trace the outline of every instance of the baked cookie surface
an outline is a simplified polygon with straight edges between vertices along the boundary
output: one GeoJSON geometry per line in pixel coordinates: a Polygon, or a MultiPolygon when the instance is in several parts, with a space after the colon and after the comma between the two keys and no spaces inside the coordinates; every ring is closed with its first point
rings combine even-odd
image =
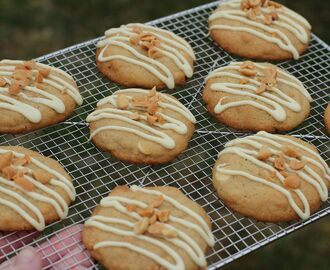
{"type": "Polygon", "coordinates": [[[260,221],[277,222],[294,220],[299,218],[306,219],[319,208],[322,203],[327,200],[330,177],[330,171],[326,162],[322,159],[313,145],[291,136],[283,135],[275,135],[262,131],[254,135],[228,142],[220,153],[213,169],[213,184],[220,198],[232,209],[242,214],[256,219],[260,221]]]}
{"type": "Polygon", "coordinates": [[[176,85],[184,85],[186,82],[186,78],[190,78],[193,74],[193,66],[195,58],[194,53],[190,45],[182,38],[168,31],[138,23],[133,23],[110,29],[105,32],[105,38],[97,43],[96,60],[99,71],[113,81],[127,87],[134,87],[151,88],[155,86],[159,89],[166,87],[172,89],[176,85]]]}
{"type": "Polygon", "coordinates": [[[151,91],[136,88],[115,91],[112,95],[101,100],[97,105],[97,109],[86,118],[90,128],[90,137],[97,147],[109,152],[118,159],[138,164],[158,164],[168,162],[172,160],[187,148],[188,143],[194,132],[195,128],[195,119],[188,109],[172,96],[165,94],[156,92],[154,87],[151,91]]]}
{"type": "Polygon", "coordinates": [[[36,152],[21,147],[13,146],[0,146],[0,211],[1,215],[0,224],[0,231],[14,231],[35,229],[41,231],[45,228],[45,225],[60,219],[64,219],[68,213],[68,206],[75,197],[75,190],[72,184],[72,179],[57,161],[46,157],[36,152]]]}
{"type": "Polygon", "coordinates": [[[211,72],[206,79],[206,83],[203,92],[203,99],[207,106],[209,112],[215,117],[217,121],[238,129],[256,131],[262,130],[270,132],[277,130],[290,130],[302,123],[309,114],[310,110],[310,103],[312,99],[309,94],[300,81],[293,76],[273,65],[266,63],[254,63],[250,61],[243,62],[233,62],[229,66],[221,67],[211,72]]]}
{"type": "Polygon", "coordinates": [[[298,59],[301,54],[307,49],[311,36],[311,27],[305,18],[293,11],[274,1],[262,0],[233,0],[219,4],[217,9],[213,12],[209,19],[209,28],[212,39],[226,51],[237,55],[243,57],[255,59],[271,60],[298,59]]]}
{"type": "Polygon", "coordinates": [[[185,269],[189,270],[205,269],[206,263],[205,254],[209,246],[214,246],[214,238],[211,231],[211,224],[209,218],[201,206],[187,198],[181,191],[176,188],[168,186],[160,187],[149,187],[143,188],[136,186],[119,186],[112,191],[108,197],[102,199],[100,205],[94,210],[91,218],[85,222],[82,239],[84,244],[95,259],[108,269],[114,270],[119,269],[185,269]]]}
{"type": "Polygon", "coordinates": [[[329,135],[330,135],[330,105],[329,103],[325,111],[324,116],[324,121],[326,129],[329,135]]]}
{"type": "Polygon", "coordinates": [[[61,122],[70,116],[77,106],[82,104],[82,98],[75,82],[71,76],[60,69],[52,67],[32,61],[2,60],[0,64],[0,133],[18,133],[31,131],[61,122]]]}

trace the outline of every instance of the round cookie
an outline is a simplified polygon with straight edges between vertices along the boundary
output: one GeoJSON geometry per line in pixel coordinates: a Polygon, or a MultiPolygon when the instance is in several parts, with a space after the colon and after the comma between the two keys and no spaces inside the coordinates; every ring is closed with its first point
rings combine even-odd
{"type": "Polygon", "coordinates": [[[212,39],[226,51],[242,57],[267,60],[283,60],[292,58],[297,59],[308,47],[311,36],[311,27],[305,18],[293,11],[274,1],[262,0],[232,0],[220,4],[217,9],[213,12],[209,19],[209,28],[212,39]]]}
{"type": "Polygon", "coordinates": [[[260,221],[273,222],[280,222],[294,220],[299,218],[306,219],[319,208],[322,203],[327,200],[330,177],[330,170],[327,164],[321,157],[314,146],[306,142],[288,135],[276,135],[261,131],[254,135],[229,141],[220,153],[213,169],[213,184],[220,198],[232,209],[242,214],[256,219],[260,221]]]}
{"type": "Polygon", "coordinates": [[[233,62],[229,66],[221,67],[211,72],[206,79],[206,83],[203,93],[203,99],[210,113],[215,117],[217,121],[225,124],[231,127],[243,130],[257,131],[262,130],[270,132],[277,130],[283,130],[287,131],[292,129],[299,125],[309,115],[311,98],[309,94],[300,81],[293,76],[273,65],[266,63],[255,63],[247,61],[245,62],[233,62]]]}
{"type": "Polygon", "coordinates": [[[330,133],[330,105],[329,103],[325,111],[324,116],[324,121],[326,129],[329,135],[330,133]]]}
{"type": "Polygon", "coordinates": [[[155,87],[151,91],[140,89],[127,89],[117,91],[110,96],[103,99],[97,104],[97,109],[86,118],[89,123],[91,138],[97,147],[109,152],[118,159],[138,164],[159,164],[168,162],[172,160],[187,148],[188,143],[194,132],[195,128],[195,119],[188,109],[173,97],[169,95],[156,92],[155,87]]]}
{"type": "Polygon", "coordinates": [[[75,190],[72,184],[72,179],[57,161],[43,156],[36,152],[21,147],[13,146],[0,146],[0,210],[1,214],[0,225],[0,231],[15,231],[35,229],[41,231],[45,228],[45,225],[60,219],[64,219],[68,213],[68,206],[75,197],[75,190]]]}
{"type": "Polygon", "coordinates": [[[70,116],[77,106],[82,104],[82,98],[75,82],[71,76],[60,69],[52,67],[32,61],[2,60],[0,64],[0,133],[18,133],[27,132],[58,123],[65,120],[70,116]]]}
{"type": "Polygon", "coordinates": [[[107,269],[115,270],[124,269],[130,270],[149,269],[183,269],[190,270],[205,269],[207,265],[205,256],[208,246],[214,246],[214,238],[211,231],[211,222],[204,210],[197,203],[190,200],[178,189],[170,186],[141,188],[137,186],[119,186],[112,191],[108,197],[102,199],[99,206],[94,210],[91,218],[85,222],[82,238],[83,243],[92,256],[107,269]]]}
{"type": "Polygon", "coordinates": [[[96,57],[97,66],[101,73],[113,81],[127,87],[134,87],[151,88],[155,86],[159,89],[166,87],[172,89],[177,85],[185,85],[186,79],[192,77],[193,73],[193,66],[195,58],[194,53],[190,45],[182,38],[168,31],[142,24],[135,23],[131,24],[123,25],[119,28],[113,28],[106,31],[104,39],[98,42],[97,46],[96,57]]]}

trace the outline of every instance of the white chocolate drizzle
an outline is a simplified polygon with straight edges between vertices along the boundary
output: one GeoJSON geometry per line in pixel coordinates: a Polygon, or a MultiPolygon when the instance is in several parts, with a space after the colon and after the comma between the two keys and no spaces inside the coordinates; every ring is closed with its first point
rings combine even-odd
{"type": "MultiPolygon", "coordinates": [[[[221,67],[213,71],[207,76],[206,81],[212,78],[232,78],[238,80],[247,79],[248,83],[244,84],[237,82],[238,83],[224,82],[213,82],[210,87],[211,91],[216,91],[233,95],[242,96],[243,100],[239,101],[233,101],[222,104],[222,101],[226,99],[226,97],[221,98],[214,108],[214,112],[218,114],[230,108],[239,106],[248,105],[255,107],[266,112],[273,117],[276,121],[281,122],[286,121],[287,115],[285,108],[294,112],[300,112],[302,108],[299,103],[275,85],[271,89],[271,91],[266,91],[258,95],[256,92],[261,83],[257,80],[239,73],[241,62],[232,62],[229,66],[221,67]]],[[[278,77],[277,81],[298,91],[307,98],[309,102],[313,101],[311,97],[300,81],[293,76],[277,68],[278,77]]],[[[254,63],[259,73],[270,66],[264,64],[254,63]]]]}
{"type": "MultiPolygon", "coordinates": [[[[261,131],[254,135],[243,138],[236,139],[227,143],[224,150],[219,153],[219,158],[226,154],[234,154],[271,173],[275,173],[277,179],[279,179],[280,183],[275,183],[259,176],[254,175],[243,170],[235,170],[226,168],[230,164],[219,164],[216,168],[218,182],[221,181],[221,174],[228,175],[235,175],[242,176],[249,180],[257,182],[265,185],[276,190],[284,195],[287,199],[290,205],[300,218],[307,219],[310,215],[310,206],[306,195],[298,188],[290,191],[283,186],[284,177],[271,165],[257,158],[258,152],[265,143],[274,156],[279,153],[284,145],[289,145],[297,149],[307,152],[310,156],[304,155],[301,156],[301,160],[307,163],[300,171],[294,171],[300,178],[302,180],[314,186],[318,193],[322,201],[326,201],[328,197],[328,189],[324,179],[330,180],[330,170],[328,166],[318,153],[303,145],[296,142],[292,139],[281,136],[268,133],[264,131],[261,131]],[[296,193],[303,206],[302,210],[294,198],[292,193],[296,193]],[[318,173],[311,165],[316,167],[321,170],[321,174],[318,173]],[[255,148],[252,150],[244,147],[244,145],[255,148]]],[[[294,158],[285,155],[285,159],[289,162],[294,158]]],[[[290,172],[292,171],[287,164],[284,168],[290,172]]],[[[269,161],[273,162],[275,158],[270,158],[269,161]]]]}
{"type": "Polygon", "coordinates": [[[139,35],[133,31],[134,27],[140,27],[144,34],[151,34],[161,41],[161,45],[154,49],[158,52],[171,59],[182,72],[189,78],[193,76],[193,69],[188,60],[184,56],[181,51],[183,51],[188,54],[191,59],[195,60],[194,52],[189,44],[183,39],[168,31],[149,26],[142,24],[135,23],[135,24],[122,25],[120,28],[114,28],[110,29],[105,32],[105,39],[98,42],[97,47],[102,49],[98,57],[98,61],[103,62],[107,62],[113,60],[120,60],[137,65],[142,67],[162,81],[168,88],[172,89],[175,85],[174,77],[170,69],[164,64],[156,59],[148,57],[136,50],[130,43],[129,39],[139,35]],[[125,49],[131,53],[132,57],[117,54],[109,55],[105,55],[108,46],[117,46],[125,49]]]}
{"type": "MultiPolygon", "coordinates": [[[[284,30],[291,32],[302,44],[307,44],[309,40],[309,35],[306,29],[310,30],[311,28],[310,24],[302,16],[291,10],[283,6],[275,9],[278,14],[280,19],[273,21],[272,25],[266,25],[259,21],[254,21],[247,18],[245,12],[241,10],[240,6],[241,0],[233,0],[219,5],[222,7],[229,7],[234,9],[223,9],[215,11],[209,18],[210,22],[221,18],[240,22],[245,26],[232,26],[228,24],[215,24],[211,25],[210,30],[216,30],[218,29],[245,32],[249,33],[276,45],[282,49],[291,53],[294,59],[299,59],[299,54],[296,48],[284,30]],[[273,36],[272,34],[276,34],[278,36],[273,36]],[[257,28],[257,30],[253,28],[257,28]]],[[[267,7],[263,7],[260,9],[266,13],[270,11],[267,7]]],[[[264,15],[260,15],[256,18],[263,21],[264,15]]]]}
{"type": "MultiPolygon", "coordinates": [[[[50,204],[55,210],[60,219],[66,218],[68,211],[68,206],[62,196],[48,186],[57,186],[67,193],[72,202],[75,200],[75,190],[70,180],[69,180],[64,176],[35,158],[31,157],[31,163],[41,169],[44,170],[53,175],[53,176],[48,185],[44,185],[29,175],[25,175],[26,180],[34,185],[38,189],[35,191],[27,191],[19,185],[14,182],[0,176],[0,192],[12,197],[14,201],[0,198],[0,204],[4,205],[10,208],[21,216],[37,230],[42,231],[45,227],[45,220],[41,211],[37,206],[33,204],[33,201],[38,201],[50,204]],[[30,214],[19,205],[15,201],[17,201],[34,214],[30,214]],[[18,191],[24,194],[27,198],[23,197],[18,191]],[[41,191],[41,194],[37,191],[41,191]]],[[[25,154],[18,152],[0,148],[0,154],[3,154],[11,152],[16,157],[23,158],[25,154]]],[[[27,168],[22,166],[16,166],[15,169],[27,169],[29,174],[33,174],[33,170],[27,168]]]]}
{"type": "MultiPolygon", "coordinates": [[[[39,88],[35,86],[25,86],[17,96],[21,99],[19,100],[15,97],[9,96],[9,87],[0,87],[0,108],[11,110],[21,114],[33,123],[38,123],[41,121],[42,117],[40,110],[36,107],[21,101],[23,99],[34,103],[41,104],[49,107],[58,113],[61,114],[65,112],[65,105],[61,99],[45,90],[39,88]]],[[[80,106],[82,103],[82,97],[76,87],[72,77],[60,69],[48,66],[40,63],[36,63],[36,67],[41,68],[50,68],[51,71],[47,78],[43,78],[43,83],[52,87],[61,92],[66,91],[69,96],[80,106]],[[66,80],[62,79],[63,76],[66,80]],[[71,81],[70,84],[67,80],[71,81]]],[[[0,63],[0,76],[3,77],[7,84],[11,84],[10,76],[12,76],[16,65],[25,63],[24,61],[16,60],[2,60],[0,63]]],[[[31,71],[35,74],[38,70],[33,68],[31,71]]]]}
{"type": "MultiPolygon", "coordinates": [[[[133,185],[130,189],[134,192],[141,192],[150,195],[163,196],[164,200],[179,210],[193,218],[195,222],[188,221],[184,219],[171,215],[169,220],[171,224],[168,223],[164,224],[165,228],[173,230],[177,233],[177,238],[162,238],[162,240],[146,235],[139,235],[134,233],[133,229],[135,223],[129,221],[125,219],[119,218],[106,217],[101,215],[95,215],[85,222],[85,226],[90,226],[95,227],[101,230],[123,236],[129,236],[149,243],[161,249],[169,255],[175,262],[172,263],[151,250],[123,241],[116,241],[106,240],[96,243],[93,248],[97,249],[105,247],[123,247],[141,254],[153,260],[163,267],[170,270],[185,270],[183,258],[170,246],[165,243],[168,242],[184,250],[194,263],[200,267],[205,267],[206,263],[205,256],[198,243],[183,230],[171,225],[176,223],[193,230],[210,246],[214,246],[214,237],[205,220],[194,211],[183,205],[173,198],[159,191],[143,188],[133,185]],[[124,229],[112,226],[111,224],[121,224],[129,229],[124,229]]],[[[145,203],[140,201],[119,196],[110,196],[102,199],[100,205],[103,207],[110,207],[138,221],[143,218],[135,212],[129,212],[123,204],[135,205],[143,209],[149,206],[145,203]]]]}
{"type": "MultiPolygon", "coordinates": [[[[89,122],[97,121],[103,119],[116,119],[127,123],[138,128],[120,126],[111,124],[97,128],[90,135],[90,139],[92,138],[100,132],[107,130],[113,130],[129,132],[141,137],[159,144],[168,149],[173,149],[175,146],[175,140],[166,133],[155,128],[155,127],[166,130],[170,129],[179,134],[183,135],[187,133],[188,129],[186,125],[181,121],[162,112],[159,112],[166,122],[162,124],[158,123],[151,125],[146,122],[147,118],[143,115],[140,115],[140,119],[144,121],[134,121],[128,117],[134,113],[129,110],[142,110],[141,108],[137,108],[131,105],[125,110],[114,108],[110,108],[98,109],[93,112],[87,117],[86,121],[89,122]]],[[[167,109],[180,114],[193,123],[196,121],[194,117],[188,109],[178,101],[165,95],[166,94],[157,93],[161,98],[163,100],[158,102],[158,106],[163,109],[167,109]]],[[[147,95],[149,91],[147,90],[132,88],[133,89],[128,89],[116,91],[114,94],[99,101],[97,106],[101,106],[108,103],[115,107],[117,106],[116,100],[119,94],[126,94],[129,100],[133,98],[129,94],[138,94],[147,95]]]]}

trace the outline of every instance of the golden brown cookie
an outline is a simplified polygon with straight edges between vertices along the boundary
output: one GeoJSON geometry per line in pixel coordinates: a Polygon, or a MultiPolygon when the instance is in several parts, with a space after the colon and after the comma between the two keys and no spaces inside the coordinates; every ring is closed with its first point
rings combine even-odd
{"type": "Polygon", "coordinates": [[[309,94],[300,81],[293,76],[273,65],[266,63],[254,63],[250,61],[244,62],[233,62],[229,66],[221,67],[211,72],[206,79],[206,84],[203,93],[203,99],[210,113],[220,122],[237,129],[256,131],[263,130],[271,132],[278,130],[290,130],[297,126],[309,115],[311,98],[309,94]]]}
{"type": "Polygon", "coordinates": [[[69,117],[77,106],[82,104],[82,98],[75,82],[71,76],[60,69],[52,67],[32,61],[2,60],[0,64],[0,133],[16,133],[27,132],[51,125],[62,121],[69,117]]]}
{"type": "Polygon", "coordinates": [[[0,211],[1,215],[0,222],[0,231],[9,231],[28,230],[35,229],[40,231],[44,229],[45,225],[60,219],[64,219],[68,213],[68,206],[75,196],[75,190],[72,184],[72,179],[57,161],[43,156],[36,152],[21,147],[13,146],[0,146],[0,211]]]}
{"type": "Polygon", "coordinates": [[[135,23],[133,24],[123,25],[119,28],[113,28],[106,31],[104,39],[98,42],[97,46],[96,57],[97,66],[101,73],[113,81],[127,87],[134,87],[151,88],[155,86],[159,89],[166,87],[172,89],[176,85],[184,85],[186,82],[186,78],[190,78],[193,74],[193,66],[195,58],[194,53],[191,47],[185,40],[174,34],[168,31],[142,24],[135,23]]]}
{"type": "Polygon", "coordinates": [[[211,222],[204,210],[197,203],[190,200],[178,189],[170,186],[141,188],[137,186],[119,186],[112,191],[109,196],[101,200],[100,205],[94,210],[91,218],[85,222],[82,239],[84,244],[94,258],[98,261],[107,269],[115,270],[124,269],[128,270],[163,269],[179,269],[194,270],[206,268],[205,254],[209,246],[214,246],[214,238],[211,231],[211,222]]]}
{"type": "Polygon", "coordinates": [[[329,135],[330,135],[330,105],[329,103],[325,111],[324,116],[324,121],[326,129],[329,135]]]}
{"type": "Polygon", "coordinates": [[[270,60],[298,59],[301,54],[307,49],[311,36],[311,27],[307,20],[300,15],[286,7],[273,1],[263,0],[231,0],[220,4],[217,9],[213,12],[209,19],[209,27],[211,38],[226,51],[242,57],[257,59],[270,60]]]}
{"type": "Polygon", "coordinates": [[[330,170],[327,164],[321,157],[314,146],[306,142],[288,135],[275,135],[262,131],[254,135],[228,142],[220,153],[213,170],[213,184],[220,198],[232,209],[242,214],[261,221],[278,222],[294,220],[299,218],[306,219],[319,208],[322,203],[327,200],[330,177],[330,170]]]}
{"type": "Polygon", "coordinates": [[[117,90],[114,94],[99,101],[96,110],[87,117],[90,127],[91,138],[97,147],[109,152],[118,159],[138,164],[158,164],[168,162],[172,160],[187,148],[188,143],[194,132],[195,128],[195,119],[188,109],[172,96],[156,92],[155,87],[151,91],[140,89],[134,89],[117,90]]]}

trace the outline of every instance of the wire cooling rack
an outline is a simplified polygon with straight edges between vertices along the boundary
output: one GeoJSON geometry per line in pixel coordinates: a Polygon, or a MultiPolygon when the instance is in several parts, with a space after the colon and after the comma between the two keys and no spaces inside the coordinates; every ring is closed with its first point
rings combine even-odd
{"type": "MultiPolygon", "coordinates": [[[[188,149],[170,164],[155,166],[138,166],[124,163],[97,149],[88,139],[89,133],[85,120],[87,115],[95,109],[97,101],[117,90],[119,86],[102,77],[95,66],[95,45],[97,38],[36,59],[39,61],[62,69],[74,77],[84,98],[84,103],[68,121],[32,133],[14,136],[10,135],[0,135],[0,145],[21,145],[58,160],[73,177],[78,199],[71,205],[68,217],[63,221],[56,222],[46,227],[45,231],[30,244],[38,247],[56,233],[73,224],[82,223],[89,217],[93,209],[115,186],[125,184],[137,184],[145,186],[164,185],[176,186],[205,209],[212,220],[213,232],[216,238],[216,244],[207,256],[209,269],[216,269],[236,259],[308,224],[330,213],[330,200],[324,203],[321,209],[305,221],[276,224],[259,222],[242,216],[230,210],[219,200],[211,183],[211,171],[218,152],[223,149],[225,143],[233,139],[247,134],[223,126],[210,117],[201,101],[201,93],[206,75],[215,68],[239,59],[224,52],[207,35],[208,29],[207,20],[210,13],[219,2],[215,2],[150,22],[149,24],[172,31],[184,38],[192,45],[197,57],[194,75],[185,86],[167,92],[172,94],[191,110],[197,120],[197,129],[188,149]]],[[[328,45],[313,35],[309,50],[297,61],[292,60],[278,63],[280,66],[301,80],[314,99],[310,116],[304,123],[288,133],[313,143],[319,150],[328,164],[330,160],[330,144],[323,123],[323,113],[326,106],[330,101],[329,89],[330,83],[330,51],[328,45]]],[[[22,246],[33,233],[24,234],[13,233],[0,236],[0,240],[5,241],[3,258],[8,259],[17,253],[22,248],[17,248],[17,242],[22,246]]],[[[79,259],[74,259],[69,268],[80,263],[79,259]]],[[[54,263],[44,254],[50,266],[54,263]]],[[[58,249],[52,252],[61,257],[58,249]]],[[[101,269],[96,264],[92,269],[101,269]]]]}

